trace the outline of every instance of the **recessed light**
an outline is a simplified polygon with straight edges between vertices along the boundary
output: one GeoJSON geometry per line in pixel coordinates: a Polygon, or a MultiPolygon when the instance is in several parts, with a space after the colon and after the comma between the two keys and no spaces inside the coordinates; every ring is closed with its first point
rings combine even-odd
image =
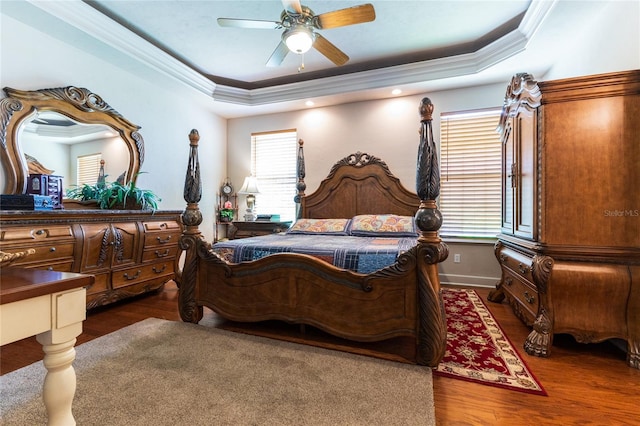
{"type": "Polygon", "coordinates": [[[314,106],[314,102],[309,100],[305,102],[305,104],[307,107],[311,107],[314,106]]]}
{"type": "Polygon", "coordinates": [[[399,89],[393,89],[392,92],[393,95],[398,95],[402,93],[403,92],[399,89]]]}

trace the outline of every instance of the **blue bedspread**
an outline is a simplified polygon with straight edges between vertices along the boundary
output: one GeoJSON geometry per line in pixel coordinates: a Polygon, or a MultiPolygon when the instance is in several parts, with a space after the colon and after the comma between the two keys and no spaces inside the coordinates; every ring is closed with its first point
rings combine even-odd
{"type": "Polygon", "coordinates": [[[230,262],[236,263],[256,260],[268,255],[278,253],[299,253],[311,255],[332,264],[337,267],[361,273],[369,273],[393,264],[398,255],[414,246],[417,242],[417,238],[397,237],[375,237],[353,236],[319,235],[306,235],[281,233],[250,238],[226,241],[214,244],[213,248],[217,253],[230,262]]]}

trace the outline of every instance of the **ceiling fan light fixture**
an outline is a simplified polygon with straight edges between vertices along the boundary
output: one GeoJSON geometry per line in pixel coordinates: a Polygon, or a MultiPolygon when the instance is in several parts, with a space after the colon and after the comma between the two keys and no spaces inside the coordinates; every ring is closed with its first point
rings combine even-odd
{"type": "Polygon", "coordinates": [[[298,25],[284,32],[283,39],[290,51],[297,54],[304,54],[312,47],[314,40],[312,32],[309,28],[301,25],[298,25]]]}

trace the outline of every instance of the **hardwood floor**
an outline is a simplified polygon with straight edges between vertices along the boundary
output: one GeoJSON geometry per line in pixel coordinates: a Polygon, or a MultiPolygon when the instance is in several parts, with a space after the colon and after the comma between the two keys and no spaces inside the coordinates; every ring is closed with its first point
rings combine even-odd
{"type": "MultiPolygon", "coordinates": [[[[520,347],[530,330],[518,320],[507,305],[485,302],[489,289],[476,289],[511,340],[548,393],[548,397],[538,396],[442,377],[434,376],[434,389],[438,425],[640,425],[640,371],[626,366],[624,352],[611,343],[585,345],[576,343],[570,336],[555,336],[551,358],[538,358],[527,355],[520,347]]],[[[90,311],[77,345],[83,343],[149,317],[171,320],[179,320],[177,308],[177,287],[171,282],[160,292],[90,311]]],[[[42,349],[33,337],[1,347],[0,352],[0,374],[4,374],[42,359],[42,349]]],[[[240,330],[242,326],[224,321],[209,310],[205,310],[206,319],[223,328],[240,330]]],[[[291,328],[280,330],[278,325],[271,324],[262,330],[262,334],[277,333],[297,334],[291,328]]],[[[361,350],[365,353],[372,350],[385,350],[384,346],[361,350]]],[[[337,347],[345,343],[336,342],[337,347]]]]}

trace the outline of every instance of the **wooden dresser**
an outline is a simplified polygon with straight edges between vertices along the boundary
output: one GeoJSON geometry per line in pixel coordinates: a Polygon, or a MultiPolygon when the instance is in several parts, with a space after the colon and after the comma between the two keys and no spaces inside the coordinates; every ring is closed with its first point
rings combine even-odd
{"type": "Polygon", "coordinates": [[[87,288],[87,308],[92,308],[160,288],[168,281],[175,278],[179,253],[178,241],[182,230],[180,216],[182,211],[159,211],[77,210],[55,210],[51,211],[1,211],[0,216],[0,252],[19,252],[32,247],[37,252],[13,263],[12,266],[89,274],[96,276],[94,284],[87,288]]]}
{"type": "Polygon", "coordinates": [[[507,88],[500,125],[503,143],[503,186],[502,231],[494,249],[502,270],[502,278],[488,299],[499,302],[506,298],[519,318],[533,329],[523,345],[528,354],[543,356],[550,355],[554,334],[567,333],[584,343],[597,342],[612,338],[624,339],[627,343],[627,359],[630,366],[640,368],[640,70],[543,82],[536,82],[529,74],[518,74],[507,88]]]}

